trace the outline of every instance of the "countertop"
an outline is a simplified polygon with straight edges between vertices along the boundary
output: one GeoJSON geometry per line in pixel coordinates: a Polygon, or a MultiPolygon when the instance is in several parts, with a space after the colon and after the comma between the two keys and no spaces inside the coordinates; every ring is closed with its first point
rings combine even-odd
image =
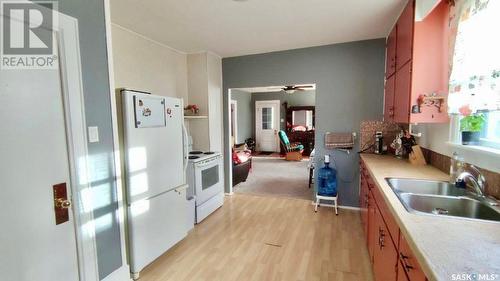
{"type": "Polygon", "coordinates": [[[493,279],[476,279],[480,280],[500,280],[500,223],[438,216],[416,214],[408,213],[386,181],[386,177],[408,178],[438,180],[449,180],[448,175],[429,165],[423,166],[412,165],[406,161],[389,156],[383,156],[371,154],[361,154],[361,158],[364,162],[374,182],[379,187],[384,198],[401,231],[427,277],[430,281],[451,280],[466,280],[464,279],[453,279],[453,275],[464,274],[493,274],[493,279]]]}

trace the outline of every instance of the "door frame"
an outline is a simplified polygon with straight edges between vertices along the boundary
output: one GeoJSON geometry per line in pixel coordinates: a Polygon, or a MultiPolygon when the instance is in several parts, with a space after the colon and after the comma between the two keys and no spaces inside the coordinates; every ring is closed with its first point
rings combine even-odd
{"type": "MultiPolygon", "coordinates": [[[[275,130],[277,133],[280,129],[281,115],[280,109],[281,111],[281,101],[279,100],[261,100],[259,101],[255,101],[255,128],[256,142],[257,146],[259,146],[260,132],[260,130],[258,130],[258,124],[259,116],[257,113],[260,106],[258,105],[267,104],[273,104],[277,107],[277,111],[276,114],[277,118],[275,119],[274,124],[276,129],[275,130]]],[[[280,141],[278,136],[276,132],[276,144],[274,152],[280,152],[280,141]]]]}
{"type": "Polygon", "coordinates": [[[64,79],[62,84],[62,88],[66,118],[66,122],[68,139],[68,149],[70,164],[71,185],[73,201],[73,209],[75,229],[77,245],[78,263],[80,280],[99,280],[97,260],[97,249],[95,237],[95,232],[94,219],[92,209],[93,204],[91,196],[91,187],[87,177],[89,175],[88,156],[88,142],[86,132],[85,106],[84,102],[80,45],[78,20],[72,17],[59,13],[58,21],[61,28],[58,32],[63,32],[58,46],[61,54],[61,50],[75,50],[74,57],[68,56],[67,52],[58,58],[64,58],[65,64],[59,63],[61,75],[64,79]],[[69,29],[74,32],[64,32],[69,29]]]}
{"type": "Polygon", "coordinates": [[[127,240],[125,226],[126,221],[125,212],[126,211],[124,201],[122,177],[122,166],[120,150],[120,138],[118,120],[121,116],[118,116],[117,111],[117,102],[114,75],[113,53],[112,44],[112,30],[111,13],[110,0],[104,0],[104,12],[105,20],[108,72],[109,89],[111,108],[112,127],[115,169],[114,178],[116,186],[118,208],[117,212],[119,220],[119,224],[121,244],[122,266],[107,276],[101,281],[115,281],[132,280],[128,260],[128,249],[126,243],[127,240]]]}
{"type": "Polygon", "coordinates": [[[230,103],[230,112],[231,124],[232,125],[231,130],[233,131],[234,143],[235,144],[237,144],[238,136],[238,131],[237,112],[237,100],[231,100],[230,103]],[[231,112],[231,109],[232,110],[234,111],[231,112]],[[234,121],[233,119],[232,117],[234,117],[234,121]]]}
{"type": "MultiPolygon", "coordinates": [[[[89,171],[88,160],[88,153],[83,88],[78,21],[77,19],[57,11],[47,11],[57,13],[57,24],[52,27],[57,39],[55,46],[58,50],[58,64],[61,82],[61,92],[65,123],[65,131],[67,145],[71,196],[73,219],[73,225],[75,233],[75,249],[77,256],[78,276],[80,281],[90,281],[99,280],[97,260],[94,219],[92,211],[93,204],[90,184],[88,180],[89,171]]],[[[8,15],[1,16],[26,23],[26,19],[13,18],[8,15]]],[[[38,9],[48,9],[40,5],[38,9]]]]}

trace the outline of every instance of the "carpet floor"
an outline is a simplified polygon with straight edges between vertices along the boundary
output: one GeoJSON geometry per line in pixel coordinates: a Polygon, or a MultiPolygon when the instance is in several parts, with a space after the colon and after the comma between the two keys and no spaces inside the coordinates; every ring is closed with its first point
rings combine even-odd
{"type": "Polygon", "coordinates": [[[299,199],[312,200],[313,189],[308,187],[308,183],[309,171],[307,167],[308,161],[287,161],[282,158],[266,158],[254,157],[252,160],[252,168],[246,182],[242,182],[234,187],[234,192],[258,195],[278,197],[297,198],[299,199]]]}

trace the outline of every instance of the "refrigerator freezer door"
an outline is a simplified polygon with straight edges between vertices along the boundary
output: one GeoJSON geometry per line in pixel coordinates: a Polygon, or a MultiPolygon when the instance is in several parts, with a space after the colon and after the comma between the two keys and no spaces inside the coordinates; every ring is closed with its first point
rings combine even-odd
{"type": "Polygon", "coordinates": [[[185,184],[185,180],[183,163],[184,159],[183,138],[183,131],[182,127],[183,115],[182,100],[173,98],[151,95],[123,89],[122,93],[124,128],[125,170],[127,187],[126,192],[128,204],[151,197],[179,186],[185,184]],[[156,98],[163,99],[165,104],[165,126],[141,128],[137,128],[136,123],[135,107],[134,100],[146,99],[150,100],[156,98]]]}
{"type": "Polygon", "coordinates": [[[131,254],[131,270],[136,277],[142,269],[161,255],[187,235],[187,224],[186,191],[187,185],[175,189],[164,193],[150,199],[138,201],[132,204],[128,207],[128,215],[129,243],[131,254]]]}

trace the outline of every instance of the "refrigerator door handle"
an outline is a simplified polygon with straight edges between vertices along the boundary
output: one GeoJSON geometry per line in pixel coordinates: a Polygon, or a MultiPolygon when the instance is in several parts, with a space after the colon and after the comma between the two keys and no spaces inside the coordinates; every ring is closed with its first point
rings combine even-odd
{"type": "Polygon", "coordinates": [[[183,121],[182,126],[184,138],[183,156],[184,160],[184,172],[186,172],[188,164],[188,145],[189,139],[187,130],[185,125],[183,121]]]}

